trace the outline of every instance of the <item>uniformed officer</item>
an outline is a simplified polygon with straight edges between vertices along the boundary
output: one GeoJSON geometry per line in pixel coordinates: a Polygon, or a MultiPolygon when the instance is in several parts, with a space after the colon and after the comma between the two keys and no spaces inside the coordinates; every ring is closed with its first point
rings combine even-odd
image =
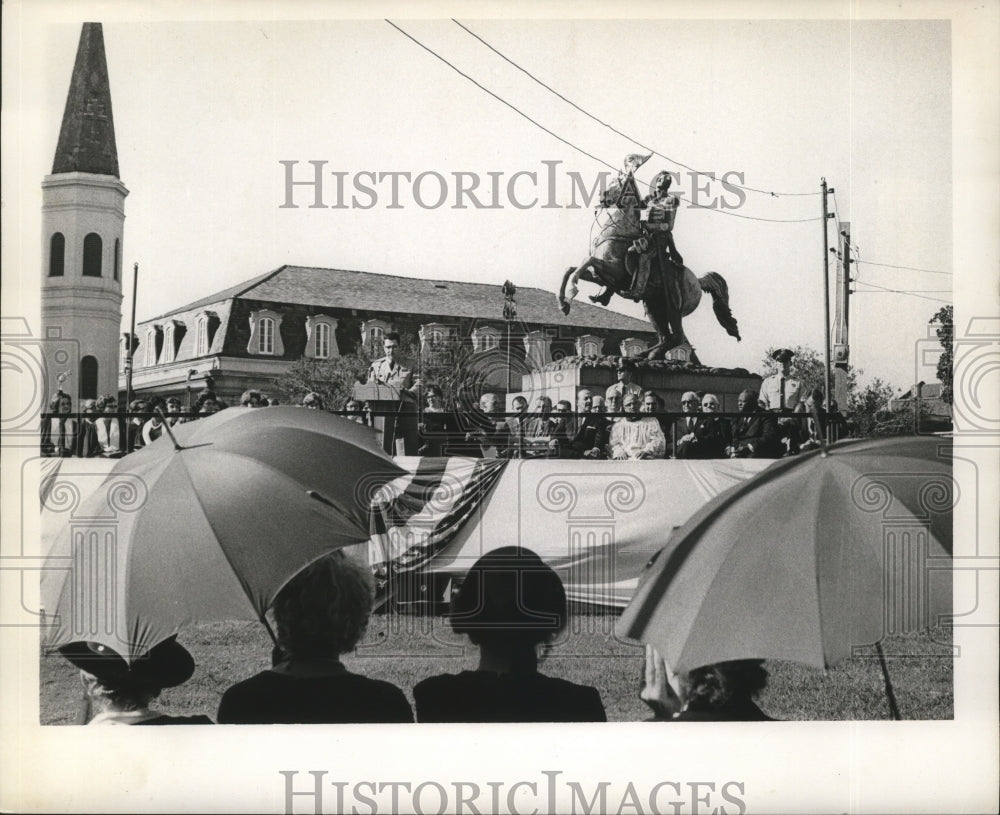
{"type": "Polygon", "coordinates": [[[416,413],[416,406],[420,402],[421,384],[419,379],[414,380],[412,370],[405,366],[397,356],[401,338],[397,332],[390,332],[384,335],[383,344],[384,356],[373,361],[370,367],[367,380],[369,384],[383,384],[396,388],[402,401],[397,419],[394,423],[394,448],[397,455],[415,455],[418,447],[416,413]]]}
{"type": "MultiPolygon", "coordinates": [[[[763,380],[759,397],[764,409],[775,412],[794,411],[800,402],[802,387],[801,382],[791,376],[791,362],[795,352],[786,348],[778,348],[770,356],[781,365],[780,371],[763,380]]],[[[782,417],[777,421],[787,455],[798,452],[800,441],[800,431],[799,424],[794,418],[782,417]]]]}

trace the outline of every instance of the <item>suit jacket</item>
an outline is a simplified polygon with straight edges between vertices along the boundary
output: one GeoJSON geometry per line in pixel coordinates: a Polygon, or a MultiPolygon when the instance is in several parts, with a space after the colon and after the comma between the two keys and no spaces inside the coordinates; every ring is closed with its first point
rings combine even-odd
{"type": "Polygon", "coordinates": [[[732,428],[732,445],[736,450],[738,456],[760,458],[778,458],[783,454],[784,450],[776,418],[767,413],[744,414],[734,420],[732,428]]]}
{"type": "Polygon", "coordinates": [[[698,458],[693,454],[693,448],[697,446],[690,443],[680,441],[684,436],[695,431],[701,416],[698,412],[676,419],[673,424],[671,434],[668,438],[668,443],[673,444],[673,438],[677,439],[673,447],[672,456],[677,459],[683,459],[698,458]],[[689,419],[693,426],[689,427],[689,419]]]}
{"type": "Polygon", "coordinates": [[[605,457],[607,453],[606,448],[609,440],[610,426],[610,421],[599,414],[588,414],[581,419],[571,444],[575,457],[581,457],[587,452],[595,448],[599,449],[601,457],[605,457]]]}

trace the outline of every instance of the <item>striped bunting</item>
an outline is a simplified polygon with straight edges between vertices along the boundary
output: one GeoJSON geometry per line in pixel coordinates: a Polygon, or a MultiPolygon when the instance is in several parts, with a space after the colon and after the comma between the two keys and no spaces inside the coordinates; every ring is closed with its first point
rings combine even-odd
{"type": "Polygon", "coordinates": [[[371,518],[372,536],[368,543],[368,560],[375,576],[379,596],[383,597],[392,590],[389,586],[394,575],[421,570],[448,543],[477,510],[499,478],[508,461],[502,459],[438,458],[396,458],[397,463],[410,472],[383,486],[373,498],[371,518]]]}

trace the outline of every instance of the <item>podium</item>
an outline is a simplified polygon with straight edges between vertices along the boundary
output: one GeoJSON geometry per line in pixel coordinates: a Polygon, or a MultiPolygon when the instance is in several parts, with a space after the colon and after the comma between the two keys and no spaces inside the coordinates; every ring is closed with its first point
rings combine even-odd
{"type": "Polygon", "coordinates": [[[386,414],[372,417],[372,424],[379,444],[385,452],[391,455],[415,455],[418,447],[418,424],[417,405],[410,395],[402,394],[398,388],[384,384],[368,384],[354,383],[353,398],[363,404],[367,403],[371,410],[386,414]]]}

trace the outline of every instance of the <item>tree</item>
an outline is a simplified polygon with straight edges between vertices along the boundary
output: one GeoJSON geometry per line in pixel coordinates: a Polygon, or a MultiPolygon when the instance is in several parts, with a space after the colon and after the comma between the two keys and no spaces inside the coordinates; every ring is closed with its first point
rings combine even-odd
{"type": "Polygon", "coordinates": [[[935,332],[944,351],[938,359],[936,374],[942,386],[941,399],[949,405],[953,405],[953,305],[948,305],[941,308],[930,320],[930,324],[939,324],[935,332]]]}
{"type": "Polygon", "coordinates": [[[858,436],[881,435],[895,435],[901,432],[909,432],[912,427],[912,416],[903,416],[889,411],[889,403],[896,389],[878,377],[862,388],[849,391],[848,408],[854,427],[853,433],[858,436]]]}
{"type": "MultiPolygon", "coordinates": [[[[354,383],[364,381],[375,356],[363,345],[355,351],[325,361],[301,357],[277,380],[275,388],[289,404],[299,404],[306,393],[317,392],[322,396],[327,410],[340,410],[352,394],[354,383]]],[[[470,347],[460,341],[447,339],[431,344],[424,354],[410,341],[404,340],[401,345],[400,356],[413,370],[414,378],[419,378],[424,386],[434,384],[441,388],[445,404],[450,407],[456,404],[459,392],[464,389],[470,392],[470,404],[475,402],[484,388],[486,372],[479,367],[470,347]]]]}
{"type": "MultiPolygon", "coordinates": [[[[801,382],[803,397],[814,389],[818,388],[826,392],[826,382],[825,363],[820,352],[807,346],[800,346],[790,348],[794,353],[791,363],[791,376],[801,382]]],[[[765,378],[780,371],[782,366],[770,356],[778,347],[769,347],[766,352],[761,364],[762,374],[765,378]]],[[[849,394],[857,387],[857,377],[864,372],[848,367],[848,392],[849,394]]]]}
{"type": "MultiPolygon", "coordinates": [[[[848,402],[846,406],[840,406],[842,410],[846,409],[852,434],[861,436],[894,434],[900,432],[908,432],[905,428],[912,428],[912,415],[907,422],[889,412],[889,401],[897,389],[877,377],[868,384],[859,388],[858,379],[865,371],[848,366],[847,386],[848,402]]],[[[803,397],[817,387],[825,393],[826,378],[824,361],[821,353],[807,346],[796,346],[790,350],[795,353],[791,361],[791,376],[801,382],[803,397]]],[[[776,347],[768,348],[761,363],[762,375],[766,377],[780,371],[780,363],[770,358],[776,347]]]]}

